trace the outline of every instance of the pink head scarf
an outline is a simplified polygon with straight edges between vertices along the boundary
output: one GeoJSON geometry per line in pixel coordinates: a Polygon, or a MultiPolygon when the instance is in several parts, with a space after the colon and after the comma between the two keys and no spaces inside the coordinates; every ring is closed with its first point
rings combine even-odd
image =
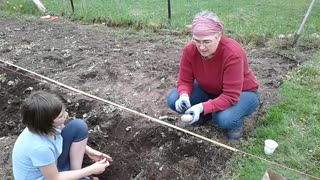
{"type": "Polygon", "coordinates": [[[198,36],[206,36],[213,35],[223,30],[223,25],[217,17],[212,13],[210,15],[206,16],[200,16],[202,15],[196,16],[193,20],[192,27],[192,31],[193,35],[198,36]]]}

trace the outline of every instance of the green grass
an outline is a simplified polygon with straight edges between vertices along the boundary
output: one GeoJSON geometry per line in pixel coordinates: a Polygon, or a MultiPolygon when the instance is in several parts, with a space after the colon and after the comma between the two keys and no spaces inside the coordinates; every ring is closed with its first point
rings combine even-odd
{"type": "MultiPolygon", "coordinates": [[[[144,28],[149,28],[156,30],[160,28],[179,29],[183,29],[186,25],[190,24],[195,14],[203,10],[210,10],[216,13],[221,18],[225,25],[225,32],[234,36],[246,42],[252,40],[258,39],[262,41],[268,38],[278,37],[279,34],[294,34],[300,25],[311,1],[291,0],[271,0],[267,1],[263,0],[232,0],[228,1],[216,0],[203,0],[199,1],[189,0],[171,0],[171,6],[172,18],[170,24],[168,20],[168,1],[164,0],[137,0],[133,1],[127,0],[74,0],[75,8],[75,13],[72,14],[70,0],[41,0],[46,7],[50,14],[66,16],[76,20],[80,20],[85,23],[97,22],[115,26],[131,26],[139,29],[144,28]]],[[[23,13],[40,14],[32,4],[31,0],[9,0],[10,3],[0,9],[23,13]]],[[[320,27],[317,14],[320,14],[320,4],[316,3],[304,29],[304,34],[309,35],[320,31],[320,27]]]]}
{"type": "MultiPolygon", "coordinates": [[[[286,166],[315,176],[320,177],[320,113],[320,54],[318,54],[313,61],[308,64],[304,65],[297,70],[288,74],[287,80],[283,85],[281,89],[281,94],[283,98],[283,102],[269,109],[267,115],[261,119],[255,132],[251,134],[253,140],[242,143],[244,151],[281,164],[286,166]],[[277,141],[279,145],[274,154],[271,156],[264,155],[263,148],[265,139],[273,139],[277,141]]],[[[247,157],[237,156],[230,162],[229,167],[233,169],[235,179],[257,179],[262,176],[266,169],[271,169],[290,179],[307,179],[307,177],[262,161],[256,159],[251,157],[247,157]]]]}

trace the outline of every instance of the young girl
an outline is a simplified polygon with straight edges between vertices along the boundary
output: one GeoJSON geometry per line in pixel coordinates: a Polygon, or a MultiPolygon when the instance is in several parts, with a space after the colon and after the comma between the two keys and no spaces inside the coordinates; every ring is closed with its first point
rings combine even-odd
{"type": "Polygon", "coordinates": [[[68,116],[64,106],[60,98],[56,95],[43,91],[39,91],[30,95],[23,103],[21,107],[22,122],[27,126],[19,136],[15,143],[12,156],[13,172],[15,180],[60,180],[99,179],[90,175],[95,174],[99,174],[105,171],[112,161],[111,157],[87,146],[88,134],[88,128],[86,124],[83,120],[77,119],[71,121],[65,125],[64,124],[68,116]],[[96,162],[88,167],[82,168],[84,154],[87,154],[90,158],[96,162]]]}

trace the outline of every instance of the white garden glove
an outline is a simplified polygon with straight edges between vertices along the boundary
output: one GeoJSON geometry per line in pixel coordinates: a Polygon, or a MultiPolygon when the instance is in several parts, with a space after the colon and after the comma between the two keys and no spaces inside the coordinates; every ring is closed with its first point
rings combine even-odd
{"type": "Polygon", "coordinates": [[[186,111],[185,110],[185,114],[191,114],[193,116],[193,120],[189,123],[190,125],[198,121],[201,113],[203,112],[203,107],[202,103],[198,103],[200,104],[197,104],[193,106],[186,111]]]}
{"type": "Polygon", "coordinates": [[[176,111],[181,112],[179,113],[183,113],[186,110],[191,107],[190,100],[189,101],[189,96],[186,94],[181,94],[179,98],[175,103],[175,107],[176,111]]]}

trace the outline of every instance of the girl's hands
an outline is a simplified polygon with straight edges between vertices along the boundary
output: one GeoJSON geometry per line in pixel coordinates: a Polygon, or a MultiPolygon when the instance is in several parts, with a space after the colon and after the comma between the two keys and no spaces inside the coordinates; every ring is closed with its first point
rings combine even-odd
{"type": "Polygon", "coordinates": [[[110,166],[110,163],[105,159],[107,158],[105,158],[101,160],[96,162],[90,166],[93,168],[91,168],[92,170],[92,174],[99,174],[103,173],[108,166],[110,166]]]}
{"type": "Polygon", "coordinates": [[[87,146],[86,149],[86,153],[90,159],[95,160],[93,161],[97,162],[101,160],[106,159],[106,161],[110,162],[114,162],[113,161],[112,157],[108,156],[108,155],[103,153],[91,148],[92,147],[87,146]]]}

